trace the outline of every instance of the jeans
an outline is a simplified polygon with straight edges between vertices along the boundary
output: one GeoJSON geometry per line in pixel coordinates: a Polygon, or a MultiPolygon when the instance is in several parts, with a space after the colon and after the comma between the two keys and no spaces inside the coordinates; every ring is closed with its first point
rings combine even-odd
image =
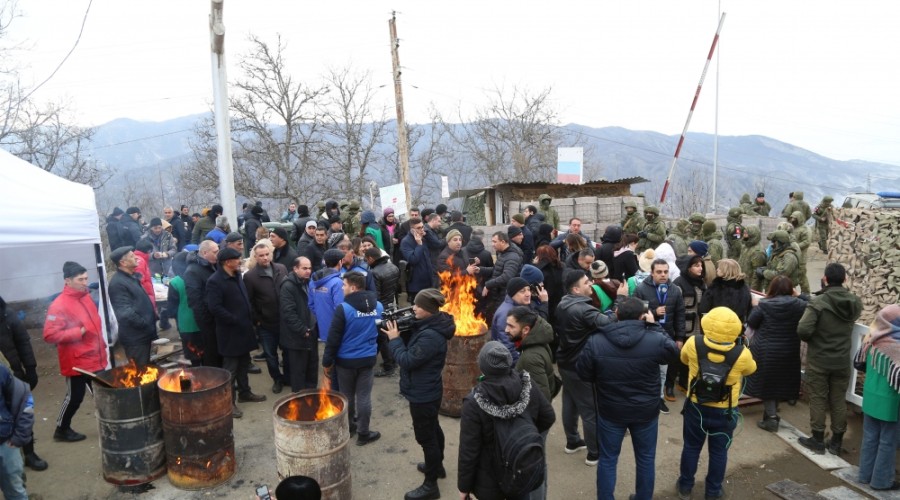
{"type": "Polygon", "coordinates": [[[237,392],[233,394],[233,397],[239,394],[247,394],[251,392],[248,375],[248,365],[250,362],[250,355],[249,353],[239,356],[223,356],[222,367],[230,372],[232,377],[232,383],[237,385],[237,392]]]}
{"type": "Polygon", "coordinates": [[[78,376],[66,377],[67,393],[62,403],[56,423],[57,428],[66,429],[70,428],[72,419],[83,401],[86,390],[92,390],[91,379],[83,374],[78,376]]]}
{"type": "Polygon", "coordinates": [[[0,491],[2,491],[4,498],[8,500],[27,500],[28,496],[26,490],[24,480],[24,463],[21,450],[19,448],[10,446],[9,441],[0,444],[0,491]]]}
{"type": "Polygon", "coordinates": [[[614,495],[616,482],[617,464],[626,430],[630,431],[636,467],[634,500],[651,500],[653,496],[655,476],[655,457],[658,429],[658,417],[647,422],[625,423],[616,422],[597,416],[597,434],[599,438],[600,454],[597,471],[597,498],[604,500],[614,500],[614,495]]]}
{"type": "Polygon", "coordinates": [[[708,441],[709,464],[705,481],[705,495],[714,497],[721,494],[727,463],[727,454],[739,414],[736,408],[732,409],[714,408],[694,403],[688,399],[683,410],[683,445],[678,483],[679,489],[691,491],[694,485],[700,454],[704,445],[708,441]]]}
{"type": "Polygon", "coordinates": [[[425,478],[429,481],[437,481],[439,472],[442,467],[445,441],[443,432],[439,422],[438,415],[441,399],[427,403],[409,403],[410,414],[412,418],[414,433],[416,441],[423,449],[425,465],[425,478]]]}
{"type": "Polygon", "coordinates": [[[278,349],[279,345],[279,333],[259,326],[257,331],[264,354],[266,363],[270,377],[276,382],[280,381],[284,384],[288,384],[290,379],[289,374],[289,370],[290,366],[288,357],[284,355],[284,351],[282,351],[284,374],[282,374],[279,365],[278,349]]]}
{"type": "Polygon", "coordinates": [[[358,434],[363,435],[368,434],[372,408],[371,394],[374,380],[374,367],[356,368],[344,368],[335,366],[341,391],[349,400],[349,411],[348,415],[351,421],[356,417],[358,434]]]}
{"type": "Polygon", "coordinates": [[[898,422],[888,422],[864,414],[863,437],[861,447],[858,478],[860,482],[869,484],[872,488],[885,489],[891,486],[894,480],[895,461],[898,432],[898,422]]]}
{"type": "Polygon", "coordinates": [[[291,367],[288,375],[292,392],[297,392],[303,389],[315,389],[318,384],[319,361],[318,350],[315,346],[313,348],[305,350],[295,349],[285,349],[288,362],[291,367]]]}
{"type": "Polygon", "coordinates": [[[578,434],[578,417],[582,418],[584,437],[589,454],[595,455],[599,452],[596,431],[596,412],[594,402],[594,394],[592,384],[581,380],[575,372],[567,369],[560,368],[559,372],[563,381],[562,398],[562,420],[567,443],[577,442],[580,438],[578,434]]]}
{"type": "Polygon", "coordinates": [[[130,360],[133,359],[138,366],[144,366],[150,363],[151,347],[151,343],[139,345],[123,345],[126,358],[130,360]]]}
{"type": "Polygon", "coordinates": [[[845,433],[847,425],[847,407],[845,399],[845,393],[849,385],[851,371],[849,363],[836,368],[828,369],[820,368],[808,363],[806,374],[806,385],[809,395],[809,405],[811,429],[815,431],[825,431],[826,412],[831,411],[831,429],[833,433],[845,433]]]}

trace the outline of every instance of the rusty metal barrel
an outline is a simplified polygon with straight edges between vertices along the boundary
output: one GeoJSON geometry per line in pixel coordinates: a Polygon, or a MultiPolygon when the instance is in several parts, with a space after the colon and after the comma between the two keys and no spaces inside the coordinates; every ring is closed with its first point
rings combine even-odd
{"type": "Polygon", "coordinates": [[[177,488],[188,490],[209,488],[225,482],[234,475],[236,468],[233,433],[231,376],[227,370],[213,367],[193,367],[168,372],[158,381],[169,481],[177,488]]]}
{"type": "Polygon", "coordinates": [[[319,391],[315,389],[306,389],[279,399],[275,404],[273,414],[277,473],[280,479],[295,475],[304,475],[315,479],[320,485],[323,500],[352,499],[351,467],[349,445],[350,440],[347,399],[340,393],[329,391],[326,395],[331,404],[341,408],[335,416],[316,421],[315,414],[319,407],[319,391]]]}
{"type": "MultiPolygon", "coordinates": [[[[158,388],[155,382],[128,388],[110,388],[98,383],[92,385],[98,421],[103,477],[108,482],[119,485],[136,485],[148,483],[162,476],[166,471],[165,454],[158,388]]],[[[121,367],[97,373],[100,378],[113,381],[121,367]]]]}
{"type": "Polygon", "coordinates": [[[487,334],[483,332],[477,335],[469,336],[463,336],[455,335],[449,342],[445,365],[442,373],[443,389],[443,395],[439,411],[440,414],[453,417],[461,417],[463,399],[474,387],[481,372],[478,367],[477,360],[478,355],[487,340],[487,334]]]}

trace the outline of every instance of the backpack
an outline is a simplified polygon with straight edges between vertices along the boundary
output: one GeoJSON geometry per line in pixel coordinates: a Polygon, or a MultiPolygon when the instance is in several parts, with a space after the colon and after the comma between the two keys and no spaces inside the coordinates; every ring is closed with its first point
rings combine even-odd
{"type": "Polygon", "coordinates": [[[696,378],[691,380],[689,398],[693,395],[697,396],[698,403],[716,403],[728,401],[729,408],[733,407],[732,400],[732,385],[726,385],[728,376],[734,364],[741,354],[744,348],[743,344],[737,343],[730,351],[721,351],[709,348],[699,336],[694,338],[697,353],[699,370],[696,378]],[[708,357],[711,350],[725,357],[724,361],[720,363],[711,362],[708,357]]]}
{"type": "Polygon", "coordinates": [[[528,413],[524,412],[511,419],[493,418],[495,442],[495,451],[493,461],[493,472],[500,489],[506,496],[515,497],[524,495],[538,488],[544,481],[546,470],[543,440],[533,420],[528,413]]]}

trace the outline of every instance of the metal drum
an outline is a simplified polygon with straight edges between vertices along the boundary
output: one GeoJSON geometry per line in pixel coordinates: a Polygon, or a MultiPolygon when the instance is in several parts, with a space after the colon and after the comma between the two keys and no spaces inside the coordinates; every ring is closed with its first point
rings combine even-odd
{"type": "Polygon", "coordinates": [[[478,355],[488,338],[486,332],[472,336],[461,336],[455,335],[449,342],[445,365],[442,373],[443,387],[443,395],[439,411],[443,415],[455,417],[461,417],[463,399],[474,387],[481,372],[477,363],[478,355]]]}

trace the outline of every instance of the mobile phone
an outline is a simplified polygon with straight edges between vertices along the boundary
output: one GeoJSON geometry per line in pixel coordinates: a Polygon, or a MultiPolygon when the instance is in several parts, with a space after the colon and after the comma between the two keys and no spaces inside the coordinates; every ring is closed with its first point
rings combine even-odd
{"type": "Polygon", "coordinates": [[[647,301],[642,301],[643,303],[643,310],[645,314],[649,312],[649,302],[647,301]]]}
{"type": "Polygon", "coordinates": [[[469,257],[468,262],[471,265],[475,265],[476,263],[476,259],[474,258],[470,258],[469,257]]]}
{"type": "Polygon", "coordinates": [[[265,484],[256,489],[256,496],[261,500],[271,500],[271,496],[268,488],[265,484]]]}

